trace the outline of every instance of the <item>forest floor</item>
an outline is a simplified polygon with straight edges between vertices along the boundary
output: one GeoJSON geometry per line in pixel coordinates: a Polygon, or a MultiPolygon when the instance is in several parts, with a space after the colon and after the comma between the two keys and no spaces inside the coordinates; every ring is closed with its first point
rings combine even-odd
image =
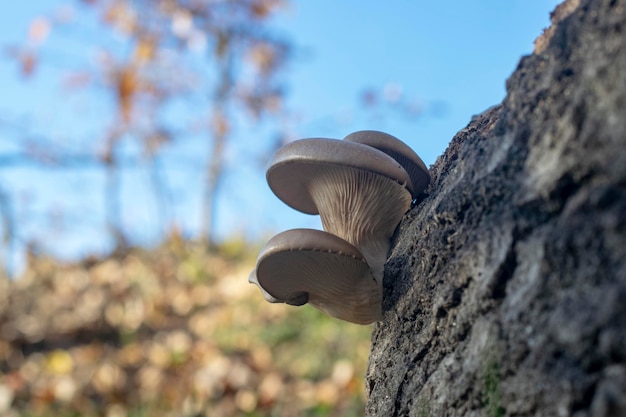
{"type": "Polygon", "coordinates": [[[229,242],[213,253],[178,238],[173,238],[155,250],[134,249],[99,259],[93,258],[73,263],[65,263],[44,257],[31,257],[24,275],[14,280],[0,280],[0,416],[62,417],[77,416],[121,417],[126,416],[358,416],[364,413],[363,377],[369,352],[371,327],[358,326],[328,318],[309,306],[297,308],[283,304],[273,305],[265,302],[257,288],[247,283],[257,250],[239,242],[229,242]]]}

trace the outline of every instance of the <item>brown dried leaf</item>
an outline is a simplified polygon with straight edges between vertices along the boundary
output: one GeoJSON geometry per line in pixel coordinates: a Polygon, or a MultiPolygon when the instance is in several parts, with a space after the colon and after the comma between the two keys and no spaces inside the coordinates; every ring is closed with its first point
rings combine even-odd
{"type": "Polygon", "coordinates": [[[21,74],[24,78],[29,78],[33,75],[38,63],[38,58],[34,53],[30,52],[23,52],[18,58],[20,64],[20,68],[21,74]]]}
{"type": "Polygon", "coordinates": [[[277,57],[277,52],[274,46],[265,42],[261,42],[263,43],[258,43],[251,47],[249,53],[249,57],[250,61],[254,64],[261,73],[266,74],[270,73],[276,65],[277,57]]]}
{"type": "Polygon", "coordinates": [[[224,114],[220,112],[216,112],[213,116],[212,126],[215,133],[219,136],[224,136],[230,131],[230,127],[228,119],[226,118],[224,114]]]}
{"type": "Polygon", "coordinates": [[[118,100],[118,111],[122,118],[126,123],[130,122],[132,114],[134,98],[137,92],[138,86],[138,76],[134,68],[130,66],[127,66],[120,69],[115,75],[115,82],[118,100]]]}
{"type": "Polygon", "coordinates": [[[254,0],[250,6],[253,17],[260,19],[264,19],[272,12],[284,3],[280,0],[254,0]]]}
{"type": "Polygon", "coordinates": [[[115,1],[106,8],[104,12],[103,19],[104,21],[124,33],[130,35],[136,32],[137,28],[137,17],[135,12],[129,4],[123,1],[115,1]]]}
{"type": "Polygon", "coordinates": [[[134,51],[134,55],[135,61],[140,64],[144,64],[149,62],[153,60],[156,55],[157,50],[156,49],[157,45],[153,39],[147,39],[143,38],[138,41],[134,51]]]}

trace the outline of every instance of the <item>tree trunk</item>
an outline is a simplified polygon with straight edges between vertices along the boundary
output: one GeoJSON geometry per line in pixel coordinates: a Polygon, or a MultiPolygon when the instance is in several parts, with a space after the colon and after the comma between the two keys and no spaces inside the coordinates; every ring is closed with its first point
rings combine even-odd
{"type": "Polygon", "coordinates": [[[123,230],[121,214],[120,189],[121,185],[119,167],[117,157],[112,155],[110,160],[106,161],[104,200],[105,204],[106,221],[108,230],[114,241],[115,250],[122,250],[129,246],[123,230]]]}
{"type": "Polygon", "coordinates": [[[209,156],[205,179],[201,229],[202,240],[207,249],[215,246],[217,200],[219,196],[220,187],[224,176],[224,155],[230,130],[228,113],[227,109],[234,84],[233,77],[233,51],[227,45],[226,48],[218,58],[219,72],[219,77],[213,99],[213,103],[211,127],[212,144],[209,156]]]}
{"type": "Polygon", "coordinates": [[[204,187],[204,195],[203,202],[201,235],[203,244],[208,248],[214,248],[216,241],[215,237],[217,202],[220,187],[224,172],[224,165],[223,158],[226,142],[226,133],[215,132],[213,135],[213,142],[211,154],[208,158],[208,163],[204,187]]]}
{"type": "Polygon", "coordinates": [[[0,220],[2,235],[1,243],[2,247],[0,250],[3,255],[0,264],[0,280],[8,277],[12,277],[14,273],[13,266],[14,246],[16,237],[15,230],[15,222],[14,211],[11,197],[9,193],[1,187],[0,190],[0,220]]]}
{"type": "Polygon", "coordinates": [[[507,83],[508,94],[502,104],[484,112],[458,133],[430,171],[434,178],[425,198],[406,215],[398,229],[385,270],[384,320],[375,325],[366,385],[369,396],[366,411],[367,416],[626,416],[626,0],[584,0],[568,2],[554,11],[552,28],[538,41],[536,54],[523,58],[507,83]]]}

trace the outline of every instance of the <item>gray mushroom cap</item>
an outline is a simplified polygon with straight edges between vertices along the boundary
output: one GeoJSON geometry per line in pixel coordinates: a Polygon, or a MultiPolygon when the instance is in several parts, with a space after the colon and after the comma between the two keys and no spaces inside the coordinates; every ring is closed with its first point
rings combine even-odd
{"type": "Polygon", "coordinates": [[[344,240],[330,233],[311,229],[293,229],[281,233],[270,239],[260,253],[257,262],[256,269],[250,275],[249,281],[259,286],[266,299],[271,302],[284,302],[294,305],[301,305],[307,302],[317,308],[334,317],[356,323],[367,324],[382,319],[381,305],[382,301],[381,286],[376,282],[364,257],[357,248],[344,240]]]}
{"type": "Polygon", "coordinates": [[[371,130],[364,130],[352,133],[345,137],[343,141],[346,141],[368,145],[381,151],[393,158],[405,169],[411,179],[413,192],[412,193],[413,199],[426,188],[431,181],[431,177],[427,168],[421,158],[406,144],[394,136],[383,132],[371,130]]]}
{"type": "Polygon", "coordinates": [[[389,179],[407,188],[410,193],[414,193],[410,177],[398,162],[388,155],[368,145],[354,142],[322,138],[311,138],[294,141],[279,149],[270,162],[266,175],[267,182],[272,190],[281,200],[294,209],[309,214],[319,214],[319,209],[316,205],[309,191],[311,182],[317,179],[321,173],[331,168],[338,168],[372,173],[389,179]]]}
{"type": "Polygon", "coordinates": [[[248,277],[248,282],[257,286],[260,290],[265,300],[270,303],[285,303],[298,306],[308,303],[308,294],[306,294],[306,297],[295,298],[288,301],[279,299],[275,297],[270,294],[259,284],[258,279],[256,273],[256,269],[252,270],[248,277]]]}

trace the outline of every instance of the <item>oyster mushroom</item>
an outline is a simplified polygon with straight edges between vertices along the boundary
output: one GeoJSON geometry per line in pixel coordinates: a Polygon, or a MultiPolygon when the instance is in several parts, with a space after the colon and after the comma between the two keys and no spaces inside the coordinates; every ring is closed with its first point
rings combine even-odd
{"type": "Polygon", "coordinates": [[[270,239],[260,253],[257,262],[256,269],[249,275],[249,282],[258,285],[268,302],[283,302],[293,305],[301,305],[307,303],[336,318],[360,324],[368,324],[381,319],[382,294],[379,283],[374,279],[370,268],[364,257],[357,248],[339,237],[323,231],[308,229],[293,229],[281,233],[270,239]]]}
{"type": "Polygon", "coordinates": [[[276,153],[267,172],[266,177],[270,188],[281,200],[294,209],[311,214],[320,214],[324,230],[340,237],[358,248],[371,268],[373,276],[382,289],[383,270],[392,234],[405,212],[409,209],[415,191],[408,173],[395,159],[372,146],[351,141],[314,138],[300,140],[287,144],[276,153]]]}
{"type": "Polygon", "coordinates": [[[364,144],[375,148],[390,156],[398,162],[408,173],[412,183],[414,198],[426,188],[430,182],[431,178],[427,168],[419,156],[406,144],[394,136],[383,132],[371,130],[365,130],[352,133],[345,137],[343,141],[347,141],[364,144]]]}

